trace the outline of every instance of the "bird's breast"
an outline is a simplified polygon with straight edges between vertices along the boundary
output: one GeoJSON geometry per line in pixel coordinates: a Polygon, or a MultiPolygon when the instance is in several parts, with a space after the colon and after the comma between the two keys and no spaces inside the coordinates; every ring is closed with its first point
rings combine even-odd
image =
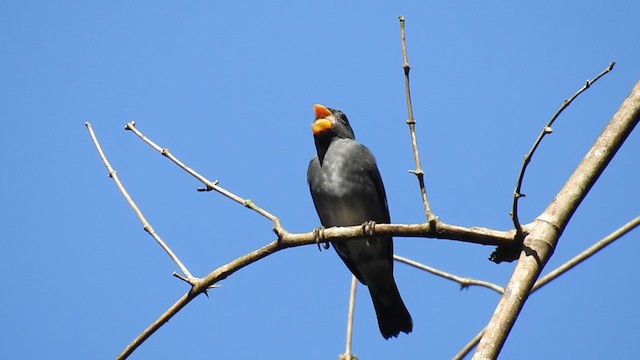
{"type": "Polygon", "coordinates": [[[322,165],[320,166],[321,181],[319,185],[326,194],[335,197],[342,197],[358,196],[359,190],[362,189],[364,184],[369,180],[363,167],[355,162],[348,155],[348,153],[340,152],[327,152],[322,165]]]}

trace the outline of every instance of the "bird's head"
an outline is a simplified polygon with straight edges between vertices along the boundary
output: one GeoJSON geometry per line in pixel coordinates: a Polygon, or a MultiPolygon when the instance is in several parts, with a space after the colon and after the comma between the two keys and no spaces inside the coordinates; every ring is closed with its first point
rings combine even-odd
{"type": "Polygon", "coordinates": [[[339,110],[328,108],[318,104],[315,104],[313,108],[315,115],[315,119],[312,125],[312,131],[316,139],[346,138],[351,139],[355,138],[354,133],[345,114],[339,110]]]}

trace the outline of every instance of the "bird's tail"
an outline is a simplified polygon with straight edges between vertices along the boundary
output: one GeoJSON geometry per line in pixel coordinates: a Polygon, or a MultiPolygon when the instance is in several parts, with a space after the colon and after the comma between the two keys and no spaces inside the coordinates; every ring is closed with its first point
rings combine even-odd
{"type": "Polygon", "coordinates": [[[370,282],[368,286],[376,313],[379,327],[382,335],[386,340],[392,337],[397,337],[400,332],[409,333],[413,330],[413,324],[411,316],[404,303],[401,297],[394,279],[391,275],[391,278],[387,281],[370,282]]]}

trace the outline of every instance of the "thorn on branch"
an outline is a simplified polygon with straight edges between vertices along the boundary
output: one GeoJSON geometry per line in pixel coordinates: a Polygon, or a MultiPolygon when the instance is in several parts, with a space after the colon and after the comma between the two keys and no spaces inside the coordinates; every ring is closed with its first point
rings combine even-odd
{"type": "Polygon", "coordinates": [[[219,181],[220,180],[216,180],[210,183],[206,183],[206,187],[201,187],[197,188],[197,191],[204,192],[206,192],[214,190],[214,186],[218,185],[219,181]]]}

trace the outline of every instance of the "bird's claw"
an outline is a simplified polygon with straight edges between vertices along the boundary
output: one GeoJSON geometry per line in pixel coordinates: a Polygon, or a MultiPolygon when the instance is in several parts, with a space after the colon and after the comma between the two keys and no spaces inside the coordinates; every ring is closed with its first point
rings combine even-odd
{"type": "Polygon", "coordinates": [[[375,225],[376,225],[375,221],[371,220],[370,220],[368,221],[367,221],[362,224],[363,234],[369,236],[373,236],[375,233],[375,225]]]}
{"type": "MultiPolygon", "coordinates": [[[[324,231],[324,227],[321,226],[316,228],[313,231],[315,240],[319,250],[322,251],[321,244],[321,242],[325,240],[324,231]]],[[[330,246],[328,242],[326,242],[322,245],[325,249],[329,249],[329,245],[330,246]]]]}

